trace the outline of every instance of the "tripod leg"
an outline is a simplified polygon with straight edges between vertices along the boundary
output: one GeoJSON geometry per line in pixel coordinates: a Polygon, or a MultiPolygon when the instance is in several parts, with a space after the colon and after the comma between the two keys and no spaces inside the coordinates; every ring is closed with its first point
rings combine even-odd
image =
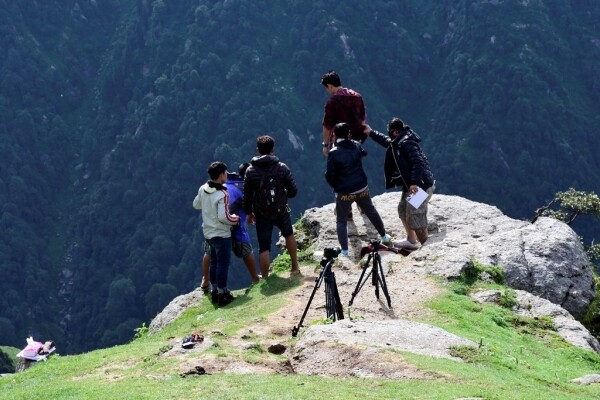
{"type": "Polygon", "coordinates": [[[328,271],[327,275],[325,277],[325,305],[327,318],[335,322],[335,306],[334,302],[333,289],[332,272],[328,271]]]}
{"type": "Polygon", "coordinates": [[[316,283],[310,296],[306,306],[300,320],[298,324],[292,328],[292,335],[293,337],[297,336],[297,335],[300,329],[308,311],[311,303],[316,292],[320,286],[324,276],[324,273],[326,269],[326,267],[324,267],[316,280],[316,283]]]}
{"type": "Polygon", "coordinates": [[[391,299],[389,294],[385,277],[380,259],[378,259],[377,266],[378,271],[379,269],[378,278],[378,284],[380,284],[382,288],[382,290],[387,301],[388,307],[391,308],[391,299]]]}
{"type": "Polygon", "coordinates": [[[342,303],[341,302],[334,273],[332,273],[333,277],[333,296],[335,305],[335,309],[337,314],[337,319],[339,320],[344,319],[342,303]]]}
{"type": "Polygon", "coordinates": [[[344,319],[343,310],[340,299],[335,277],[335,273],[330,270],[326,273],[325,280],[325,291],[326,303],[327,317],[334,321],[344,319]]]}
{"type": "Polygon", "coordinates": [[[368,269],[369,263],[372,259],[372,255],[373,254],[369,253],[365,266],[364,266],[358,281],[350,299],[349,306],[352,306],[354,299],[366,282],[372,270],[371,268],[371,270],[367,276],[365,277],[366,270],[368,269]],[[364,281],[363,279],[364,276],[364,281]]]}
{"type": "Polygon", "coordinates": [[[375,253],[373,261],[372,274],[372,283],[374,287],[375,285],[375,295],[378,300],[379,298],[379,286],[378,284],[380,279],[379,278],[379,272],[378,265],[381,265],[379,255],[378,253],[375,253]]]}

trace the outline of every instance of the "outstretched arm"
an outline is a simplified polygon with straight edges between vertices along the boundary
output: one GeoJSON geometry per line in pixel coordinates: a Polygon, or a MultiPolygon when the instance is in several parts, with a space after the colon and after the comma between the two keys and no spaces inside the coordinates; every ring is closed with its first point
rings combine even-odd
{"type": "Polygon", "coordinates": [[[365,125],[365,129],[364,132],[374,141],[384,147],[388,147],[391,144],[392,140],[387,136],[377,131],[372,129],[369,125],[365,125]]]}

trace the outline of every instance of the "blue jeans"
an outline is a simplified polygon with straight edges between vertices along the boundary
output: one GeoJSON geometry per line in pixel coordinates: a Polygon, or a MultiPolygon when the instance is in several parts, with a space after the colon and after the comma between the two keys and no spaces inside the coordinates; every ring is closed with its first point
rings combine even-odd
{"type": "Polygon", "coordinates": [[[216,284],[218,289],[224,290],[227,288],[228,272],[231,257],[232,245],[231,238],[213,237],[215,238],[206,239],[210,247],[210,265],[209,274],[211,283],[216,284]]]}

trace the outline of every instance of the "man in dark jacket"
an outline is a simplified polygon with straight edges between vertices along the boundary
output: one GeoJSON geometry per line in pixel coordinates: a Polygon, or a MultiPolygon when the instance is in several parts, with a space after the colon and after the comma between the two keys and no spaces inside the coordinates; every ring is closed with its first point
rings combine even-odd
{"type": "Polygon", "coordinates": [[[247,215],[247,224],[256,224],[256,229],[259,246],[259,260],[261,268],[262,277],[265,278],[269,275],[271,238],[273,227],[278,227],[286,243],[286,247],[291,259],[291,269],[292,275],[299,275],[300,271],[297,259],[297,246],[291,222],[290,211],[286,199],[296,197],[297,189],[294,178],[286,164],[282,163],[273,153],[275,141],[272,137],[265,135],[257,138],[257,149],[259,156],[253,158],[246,172],[244,183],[244,193],[243,208],[247,215]]]}
{"type": "Polygon", "coordinates": [[[382,219],[373,205],[367,186],[367,177],[362,166],[362,157],[366,156],[366,152],[359,143],[351,139],[350,126],[346,123],[337,123],[334,128],[336,143],[328,154],[327,167],[325,177],[328,183],[334,190],[336,194],[336,225],[338,240],[342,249],[342,254],[348,256],[348,244],[347,223],[348,215],[351,210],[352,203],[355,201],[371,222],[381,237],[382,242],[390,243],[391,239],[386,233],[382,219]]]}
{"type": "Polygon", "coordinates": [[[365,130],[375,142],[387,148],[384,166],[386,188],[400,187],[403,192],[398,208],[399,215],[407,234],[407,238],[399,242],[395,242],[394,245],[412,250],[418,249],[428,238],[427,223],[427,205],[435,189],[435,181],[427,158],[423,153],[419,145],[421,139],[411,128],[398,118],[393,118],[388,124],[388,136],[371,129],[368,125],[365,130]],[[407,200],[410,195],[417,193],[419,187],[427,192],[427,197],[417,209],[409,204],[407,200]]]}

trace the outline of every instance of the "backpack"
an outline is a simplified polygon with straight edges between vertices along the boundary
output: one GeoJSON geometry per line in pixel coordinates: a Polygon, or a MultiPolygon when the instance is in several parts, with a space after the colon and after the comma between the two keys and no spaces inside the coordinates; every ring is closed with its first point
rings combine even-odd
{"type": "Polygon", "coordinates": [[[287,192],[277,173],[279,165],[277,164],[275,167],[267,171],[257,170],[261,176],[260,184],[256,194],[254,205],[255,211],[259,215],[273,219],[282,215],[288,210],[287,201],[287,192]]]}

